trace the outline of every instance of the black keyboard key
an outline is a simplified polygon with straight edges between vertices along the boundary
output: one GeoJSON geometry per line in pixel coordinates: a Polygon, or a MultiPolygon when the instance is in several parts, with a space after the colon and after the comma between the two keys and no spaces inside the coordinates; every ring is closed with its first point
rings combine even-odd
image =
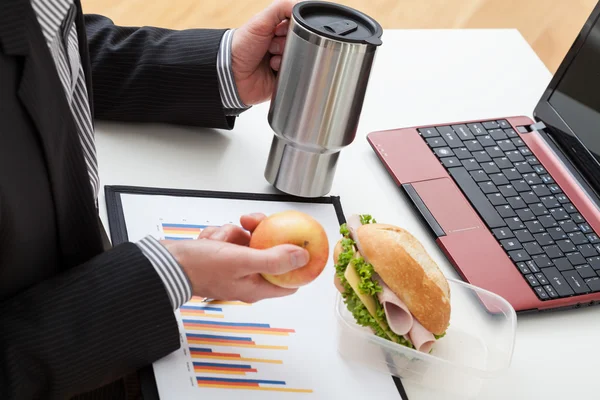
{"type": "Polygon", "coordinates": [[[514,167],[522,174],[528,173],[532,173],[533,171],[532,167],[526,162],[522,161],[524,162],[520,162],[514,163],[514,167]]]}
{"type": "Polygon", "coordinates": [[[512,168],[510,169],[506,169],[502,170],[502,172],[508,180],[520,180],[522,177],[522,175],[518,172],[516,168],[512,168]]]}
{"type": "Polygon", "coordinates": [[[543,285],[548,285],[549,283],[549,282],[543,274],[543,273],[540,272],[535,274],[535,277],[540,284],[543,285]]]}
{"type": "Polygon", "coordinates": [[[427,139],[426,140],[427,144],[432,148],[442,147],[446,146],[446,143],[443,138],[439,137],[432,137],[427,139]]]}
{"type": "Polygon", "coordinates": [[[536,173],[529,173],[523,175],[523,179],[530,185],[537,185],[542,183],[541,179],[539,177],[536,173]]]}
{"type": "Polygon", "coordinates": [[[530,221],[536,219],[535,215],[533,213],[530,208],[526,208],[524,209],[520,209],[516,210],[516,213],[521,220],[524,221],[530,221]]]}
{"type": "Polygon", "coordinates": [[[562,273],[568,283],[576,294],[581,294],[588,293],[589,289],[583,278],[582,278],[575,269],[570,271],[566,271],[562,273]]]}
{"type": "Polygon", "coordinates": [[[515,130],[511,128],[509,129],[504,129],[504,131],[510,139],[511,138],[517,138],[519,137],[515,130]]]}
{"type": "Polygon", "coordinates": [[[562,193],[562,192],[559,186],[555,184],[551,184],[547,186],[549,187],[548,188],[552,194],[558,194],[562,193]]]}
{"type": "Polygon", "coordinates": [[[593,233],[594,234],[588,234],[587,237],[589,242],[593,244],[600,243],[600,239],[597,234],[593,233]]]}
{"type": "Polygon", "coordinates": [[[483,151],[473,152],[472,155],[477,161],[481,163],[488,162],[492,161],[491,156],[490,158],[488,154],[485,150],[481,150],[483,151]]]}
{"type": "Polygon", "coordinates": [[[510,251],[509,254],[510,258],[515,262],[519,262],[524,261],[531,260],[531,258],[527,252],[525,250],[521,249],[522,250],[518,250],[510,251]]]}
{"type": "Polygon", "coordinates": [[[554,241],[555,240],[568,239],[568,234],[560,227],[554,227],[556,228],[552,228],[548,229],[548,232],[554,241]]]}
{"type": "Polygon", "coordinates": [[[462,147],[454,149],[454,153],[459,160],[470,159],[468,158],[473,158],[473,156],[469,150],[465,147],[462,147]]]}
{"type": "Polygon", "coordinates": [[[529,164],[533,166],[533,165],[537,165],[539,164],[539,160],[534,156],[529,156],[524,159],[529,163],[529,164]]]}
{"type": "Polygon", "coordinates": [[[421,135],[422,137],[427,138],[438,136],[439,136],[439,133],[434,126],[430,128],[419,128],[418,131],[421,135]]]}
{"type": "Polygon", "coordinates": [[[542,286],[536,286],[535,285],[534,290],[538,296],[539,299],[542,300],[548,300],[550,297],[542,286]]]}
{"type": "Polygon", "coordinates": [[[538,185],[535,185],[531,186],[532,191],[538,196],[541,197],[550,195],[551,193],[547,186],[542,184],[538,185]]]}
{"type": "Polygon", "coordinates": [[[543,287],[548,295],[551,297],[549,298],[557,298],[558,296],[558,295],[554,289],[551,285],[545,285],[543,287]]]}
{"type": "Polygon", "coordinates": [[[514,145],[518,147],[524,146],[525,144],[521,138],[517,137],[511,139],[514,145]]]}
{"type": "MultiPolygon", "coordinates": [[[[533,260],[529,260],[525,262],[525,264],[531,273],[533,273],[540,272],[540,268],[536,263],[536,259],[537,261],[539,257],[543,257],[540,255],[538,255],[533,257],[533,260]]],[[[553,264],[549,263],[548,262],[547,266],[551,266],[553,264]]]]}
{"type": "Polygon", "coordinates": [[[499,190],[502,195],[506,197],[513,197],[519,195],[513,186],[514,185],[503,185],[497,188],[499,189],[499,190]]]}
{"type": "MultiPolygon", "coordinates": [[[[587,243],[588,243],[587,239],[583,233],[581,232],[570,232],[572,233],[568,233],[568,236],[571,241],[576,245],[581,245],[587,243]]],[[[589,245],[591,246],[589,247],[593,249],[593,245],[589,245]]]]}
{"type": "Polygon", "coordinates": [[[483,126],[484,128],[489,130],[490,129],[495,129],[500,128],[500,125],[495,121],[489,121],[487,122],[483,122],[483,126]]]}
{"type": "Polygon", "coordinates": [[[553,264],[552,260],[548,258],[548,256],[544,254],[539,254],[541,255],[536,255],[532,257],[535,264],[536,265],[538,270],[537,270],[533,268],[528,264],[529,267],[532,272],[539,272],[539,269],[549,267],[553,265],[553,264]]]}
{"type": "Polygon", "coordinates": [[[587,259],[587,261],[591,267],[595,270],[600,270],[600,256],[594,256],[596,257],[591,257],[587,259]]]}
{"type": "Polygon", "coordinates": [[[499,193],[496,193],[492,194],[486,195],[492,205],[494,206],[498,206],[502,205],[507,204],[507,203],[504,197],[499,193]]]}
{"type": "Polygon", "coordinates": [[[522,180],[517,180],[510,183],[514,186],[514,187],[519,193],[526,192],[530,191],[531,189],[530,187],[525,180],[521,179],[522,180]]]}
{"type": "Polygon", "coordinates": [[[501,227],[505,225],[504,221],[478,186],[465,168],[459,167],[455,168],[450,168],[448,171],[453,178],[485,222],[490,228],[494,228],[501,227]]]}
{"type": "Polygon", "coordinates": [[[520,162],[525,160],[525,159],[521,153],[517,150],[513,150],[515,151],[509,151],[505,153],[506,157],[512,162],[520,162]]]}
{"type": "Polygon", "coordinates": [[[514,218],[508,218],[504,220],[508,227],[513,231],[521,229],[523,229],[526,227],[524,223],[517,217],[512,217],[514,218]]]}
{"type": "Polygon", "coordinates": [[[585,234],[592,232],[592,229],[589,224],[585,223],[579,225],[579,229],[585,234]]]}
{"type": "Polygon", "coordinates": [[[545,232],[541,233],[539,233],[535,235],[534,234],[535,239],[539,244],[543,246],[547,246],[553,244],[554,244],[554,240],[552,238],[549,233],[545,232]]]}
{"type": "Polygon", "coordinates": [[[531,233],[526,229],[521,229],[523,230],[516,230],[513,232],[515,236],[521,243],[534,241],[535,240],[531,233]]]}
{"type": "Polygon", "coordinates": [[[517,250],[521,249],[523,248],[520,242],[514,238],[510,238],[512,239],[505,239],[500,241],[500,242],[502,246],[506,251],[517,250]]]}
{"type": "Polygon", "coordinates": [[[479,123],[470,123],[472,124],[467,124],[467,125],[472,133],[476,136],[480,135],[484,135],[487,134],[487,130],[479,123]]]}
{"type": "Polygon", "coordinates": [[[505,227],[501,227],[503,228],[496,228],[492,230],[493,233],[497,240],[507,239],[515,237],[512,231],[505,227]]]}
{"type": "Polygon", "coordinates": [[[462,160],[462,164],[468,171],[472,171],[481,169],[481,168],[478,162],[473,158],[470,159],[462,160]]]}
{"type": "Polygon", "coordinates": [[[487,174],[500,173],[500,170],[496,164],[492,161],[491,162],[483,163],[481,165],[482,168],[487,174]]]}
{"type": "Polygon", "coordinates": [[[534,194],[536,193],[530,192],[521,192],[521,197],[525,203],[530,204],[535,204],[539,202],[540,200],[541,199],[534,194]]]}
{"type": "Polygon", "coordinates": [[[518,268],[523,275],[526,275],[531,273],[530,269],[527,267],[526,263],[522,262],[520,262],[516,264],[518,268]]]}
{"type": "Polygon", "coordinates": [[[564,194],[560,194],[556,195],[557,200],[562,204],[569,202],[569,200],[567,196],[563,193],[564,194]]]}
{"type": "Polygon", "coordinates": [[[542,270],[542,271],[556,292],[561,296],[569,296],[574,294],[574,292],[564,276],[559,272],[557,268],[553,267],[549,267],[542,270]]]}
{"type": "Polygon", "coordinates": [[[545,174],[547,175],[539,175],[543,183],[547,185],[553,184],[554,182],[553,178],[549,175],[545,174]]]}
{"type": "Polygon", "coordinates": [[[567,258],[572,265],[574,266],[586,264],[586,261],[584,257],[578,252],[574,252],[566,254],[567,258]]]}
{"type": "Polygon", "coordinates": [[[581,224],[586,222],[584,218],[578,213],[571,215],[572,220],[577,224],[581,224]]]}
{"type": "Polygon", "coordinates": [[[532,153],[530,149],[526,147],[522,147],[518,149],[520,153],[524,156],[528,156],[532,155],[532,153]]]}
{"type": "Polygon", "coordinates": [[[497,143],[499,148],[503,151],[512,151],[516,149],[516,148],[513,143],[510,139],[504,139],[506,140],[501,140],[497,143]]]}
{"type": "Polygon", "coordinates": [[[552,216],[546,215],[544,216],[538,217],[539,222],[540,222],[545,229],[558,226],[558,224],[554,219],[552,216]]]}
{"type": "Polygon", "coordinates": [[[582,265],[578,265],[575,269],[579,274],[582,278],[586,279],[598,276],[593,268],[586,264],[582,265]]]}
{"type": "Polygon", "coordinates": [[[541,216],[550,214],[550,213],[542,203],[534,203],[536,204],[531,204],[530,207],[534,214],[534,215],[539,216],[541,216]]]}
{"type": "Polygon", "coordinates": [[[444,157],[446,158],[442,158],[441,161],[442,165],[447,168],[459,166],[461,165],[461,162],[455,157],[444,157]]]}
{"type": "Polygon", "coordinates": [[[560,207],[561,204],[558,201],[554,196],[544,196],[546,197],[542,197],[541,200],[545,207],[547,207],[549,209],[560,207]]]}
{"type": "Polygon", "coordinates": [[[477,137],[477,139],[481,145],[481,146],[485,147],[494,146],[496,145],[496,143],[493,138],[489,135],[484,135],[486,136],[481,136],[477,137]]]}
{"type": "Polygon", "coordinates": [[[463,147],[463,143],[462,142],[458,137],[456,133],[452,131],[448,131],[450,132],[445,132],[441,135],[444,139],[447,144],[450,148],[456,148],[463,147]]]}
{"type": "Polygon", "coordinates": [[[583,257],[589,257],[596,256],[599,254],[598,253],[594,247],[590,244],[585,244],[577,246],[579,251],[583,257]]]}
{"type": "Polygon", "coordinates": [[[513,163],[506,157],[501,157],[493,160],[496,165],[501,169],[511,168],[513,167],[513,163]]]}
{"type": "Polygon", "coordinates": [[[500,127],[504,129],[511,128],[511,126],[508,122],[507,120],[499,120],[497,121],[500,127]]]}
{"type": "Polygon", "coordinates": [[[435,154],[440,158],[445,157],[449,157],[454,155],[453,151],[448,147],[439,147],[434,149],[435,154]]]}
{"type": "Polygon", "coordinates": [[[499,140],[507,139],[508,137],[505,132],[501,129],[494,129],[488,131],[489,135],[496,141],[501,141],[499,140]]]}
{"type": "Polygon", "coordinates": [[[467,149],[472,152],[477,151],[481,151],[484,149],[483,148],[479,142],[480,141],[474,140],[468,140],[470,141],[465,141],[464,144],[467,149]]]}
{"type": "Polygon", "coordinates": [[[577,251],[577,247],[575,246],[571,240],[568,239],[564,240],[560,240],[555,242],[563,253],[567,253],[577,251]]]}
{"type": "Polygon", "coordinates": [[[513,209],[508,205],[504,205],[500,206],[497,206],[496,209],[502,218],[508,218],[512,217],[517,216],[517,215],[513,209]]]}
{"type": "MultiPolygon", "coordinates": [[[[573,204],[569,202],[570,203],[565,203],[562,205],[565,210],[566,211],[570,214],[576,213],[578,212],[576,208],[573,204]]],[[[557,202],[558,204],[558,200],[556,200],[557,202]]]]}
{"type": "Polygon", "coordinates": [[[485,150],[491,158],[499,158],[503,156],[504,156],[504,154],[502,150],[501,150],[499,146],[491,146],[489,147],[485,147],[485,150]]]}
{"type": "Polygon", "coordinates": [[[537,165],[533,166],[534,171],[539,175],[546,174],[547,172],[545,168],[541,165],[537,165]]]}
{"type": "Polygon", "coordinates": [[[475,182],[480,182],[489,181],[490,179],[488,175],[482,170],[478,170],[474,171],[471,171],[470,174],[471,175],[475,182]]]}
{"type": "Polygon", "coordinates": [[[496,173],[498,174],[491,174],[490,177],[496,186],[505,185],[509,184],[509,180],[501,173],[496,173]]]}
{"type": "Polygon", "coordinates": [[[540,285],[540,284],[533,274],[529,274],[531,275],[526,275],[525,277],[530,285],[530,286],[535,287],[540,285]]]}
{"type": "Polygon", "coordinates": [[[585,281],[588,286],[588,287],[592,292],[596,292],[600,291],[600,278],[590,278],[585,281]]]}
{"type": "Polygon", "coordinates": [[[544,247],[544,250],[548,256],[552,259],[556,259],[560,258],[564,256],[560,249],[557,245],[552,245],[544,247]]]}
{"type": "Polygon", "coordinates": [[[437,130],[440,134],[441,135],[445,134],[443,133],[453,132],[453,131],[452,127],[448,126],[439,126],[438,125],[437,130]]]}
{"type": "Polygon", "coordinates": [[[458,136],[458,138],[462,140],[462,141],[475,139],[474,135],[466,125],[462,124],[458,125],[453,125],[452,127],[458,136]]]}
{"type": "Polygon", "coordinates": [[[490,181],[486,182],[480,183],[477,185],[479,186],[485,195],[498,192],[498,190],[494,184],[490,181]]]}
{"type": "Polygon", "coordinates": [[[574,268],[573,266],[566,257],[561,257],[563,258],[555,259],[553,261],[555,266],[561,271],[565,271],[570,270],[574,268]]]}
{"type": "Polygon", "coordinates": [[[579,231],[579,229],[578,227],[573,221],[569,220],[564,220],[559,222],[559,226],[566,232],[568,233],[572,232],[579,231]]]}
{"type": "Polygon", "coordinates": [[[540,221],[538,220],[534,220],[532,221],[528,221],[524,223],[527,228],[532,234],[544,232],[545,230],[540,221]]]}
{"type": "Polygon", "coordinates": [[[544,253],[544,251],[541,247],[537,242],[530,242],[528,243],[523,243],[522,245],[525,250],[532,256],[544,253]]]}
{"type": "Polygon", "coordinates": [[[550,210],[551,215],[555,218],[554,219],[558,221],[567,219],[569,218],[569,214],[563,209],[565,208],[555,208],[550,210]]]}
{"type": "Polygon", "coordinates": [[[508,203],[512,208],[516,210],[527,207],[527,205],[524,201],[520,196],[515,196],[517,197],[513,197],[507,198],[508,203]]]}

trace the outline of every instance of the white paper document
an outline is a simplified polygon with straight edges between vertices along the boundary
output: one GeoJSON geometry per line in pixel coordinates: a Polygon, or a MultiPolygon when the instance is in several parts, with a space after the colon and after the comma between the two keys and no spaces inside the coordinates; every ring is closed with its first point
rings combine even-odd
{"type": "Polygon", "coordinates": [[[175,312],[180,332],[181,348],[153,365],[160,400],[232,400],[275,399],[279,400],[314,399],[361,399],[396,400],[401,398],[391,376],[372,371],[343,359],[337,351],[337,323],[335,311],[336,291],[333,281],[334,267],[332,256],[334,247],[339,238],[339,223],[334,206],[330,204],[155,195],[135,194],[121,194],[121,203],[129,241],[136,241],[149,234],[159,239],[169,238],[181,240],[194,239],[205,226],[218,226],[228,223],[239,224],[240,215],[256,212],[268,214],[290,209],[300,210],[316,218],[326,230],[330,243],[330,258],[325,270],[315,281],[299,289],[297,293],[288,297],[262,301],[251,305],[235,302],[204,302],[198,298],[193,299],[175,312]]]}

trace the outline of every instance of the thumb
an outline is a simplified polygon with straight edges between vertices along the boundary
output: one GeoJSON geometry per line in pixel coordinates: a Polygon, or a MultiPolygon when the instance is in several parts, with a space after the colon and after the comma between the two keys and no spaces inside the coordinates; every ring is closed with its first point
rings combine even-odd
{"type": "Polygon", "coordinates": [[[291,18],[292,9],[299,0],[274,0],[268,7],[258,14],[251,25],[253,33],[262,36],[272,36],[275,28],[284,20],[291,18]]]}
{"type": "Polygon", "coordinates": [[[289,244],[285,244],[266,249],[251,249],[246,265],[249,273],[265,273],[275,275],[279,275],[301,267],[307,264],[310,257],[308,251],[301,247],[289,244]]]}

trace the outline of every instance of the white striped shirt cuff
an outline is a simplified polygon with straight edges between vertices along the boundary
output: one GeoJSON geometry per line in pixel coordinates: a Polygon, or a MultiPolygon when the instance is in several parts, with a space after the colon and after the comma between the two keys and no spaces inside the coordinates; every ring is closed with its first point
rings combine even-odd
{"type": "Polygon", "coordinates": [[[157,240],[151,236],[147,236],[136,243],[143,253],[149,260],[161,278],[167,291],[174,310],[178,309],[182,305],[190,300],[192,296],[191,284],[178,263],[166,248],[157,240]]]}
{"type": "Polygon", "coordinates": [[[249,108],[240,99],[235,82],[232,69],[232,62],[231,58],[232,44],[234,30],[227,30],[222,39],[217,57],[217,68],[219,83],[220,96],[227,115],[238,115],[249,108]]]}

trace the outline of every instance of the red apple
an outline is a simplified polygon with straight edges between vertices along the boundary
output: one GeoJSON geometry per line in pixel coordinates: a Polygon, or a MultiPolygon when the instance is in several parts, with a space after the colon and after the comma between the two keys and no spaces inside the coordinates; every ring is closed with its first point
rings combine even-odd
{"type": "Polygon", "coordinates": [[[304,266],[289,272],[279,275],[262,274],[266,280],[278,286],[288,288],[296,288],[306,285],[316,279],[324,269],[327,263],[329,255],[329,244],[327,235],[322,225],[310,215],[296,210],[289,210],[273,214],[262,220],[252,234],[249,247],[257,249],[265,249],[284,244],[292,244],[305,248],[309,254],[309,262],[304,266]]]}

